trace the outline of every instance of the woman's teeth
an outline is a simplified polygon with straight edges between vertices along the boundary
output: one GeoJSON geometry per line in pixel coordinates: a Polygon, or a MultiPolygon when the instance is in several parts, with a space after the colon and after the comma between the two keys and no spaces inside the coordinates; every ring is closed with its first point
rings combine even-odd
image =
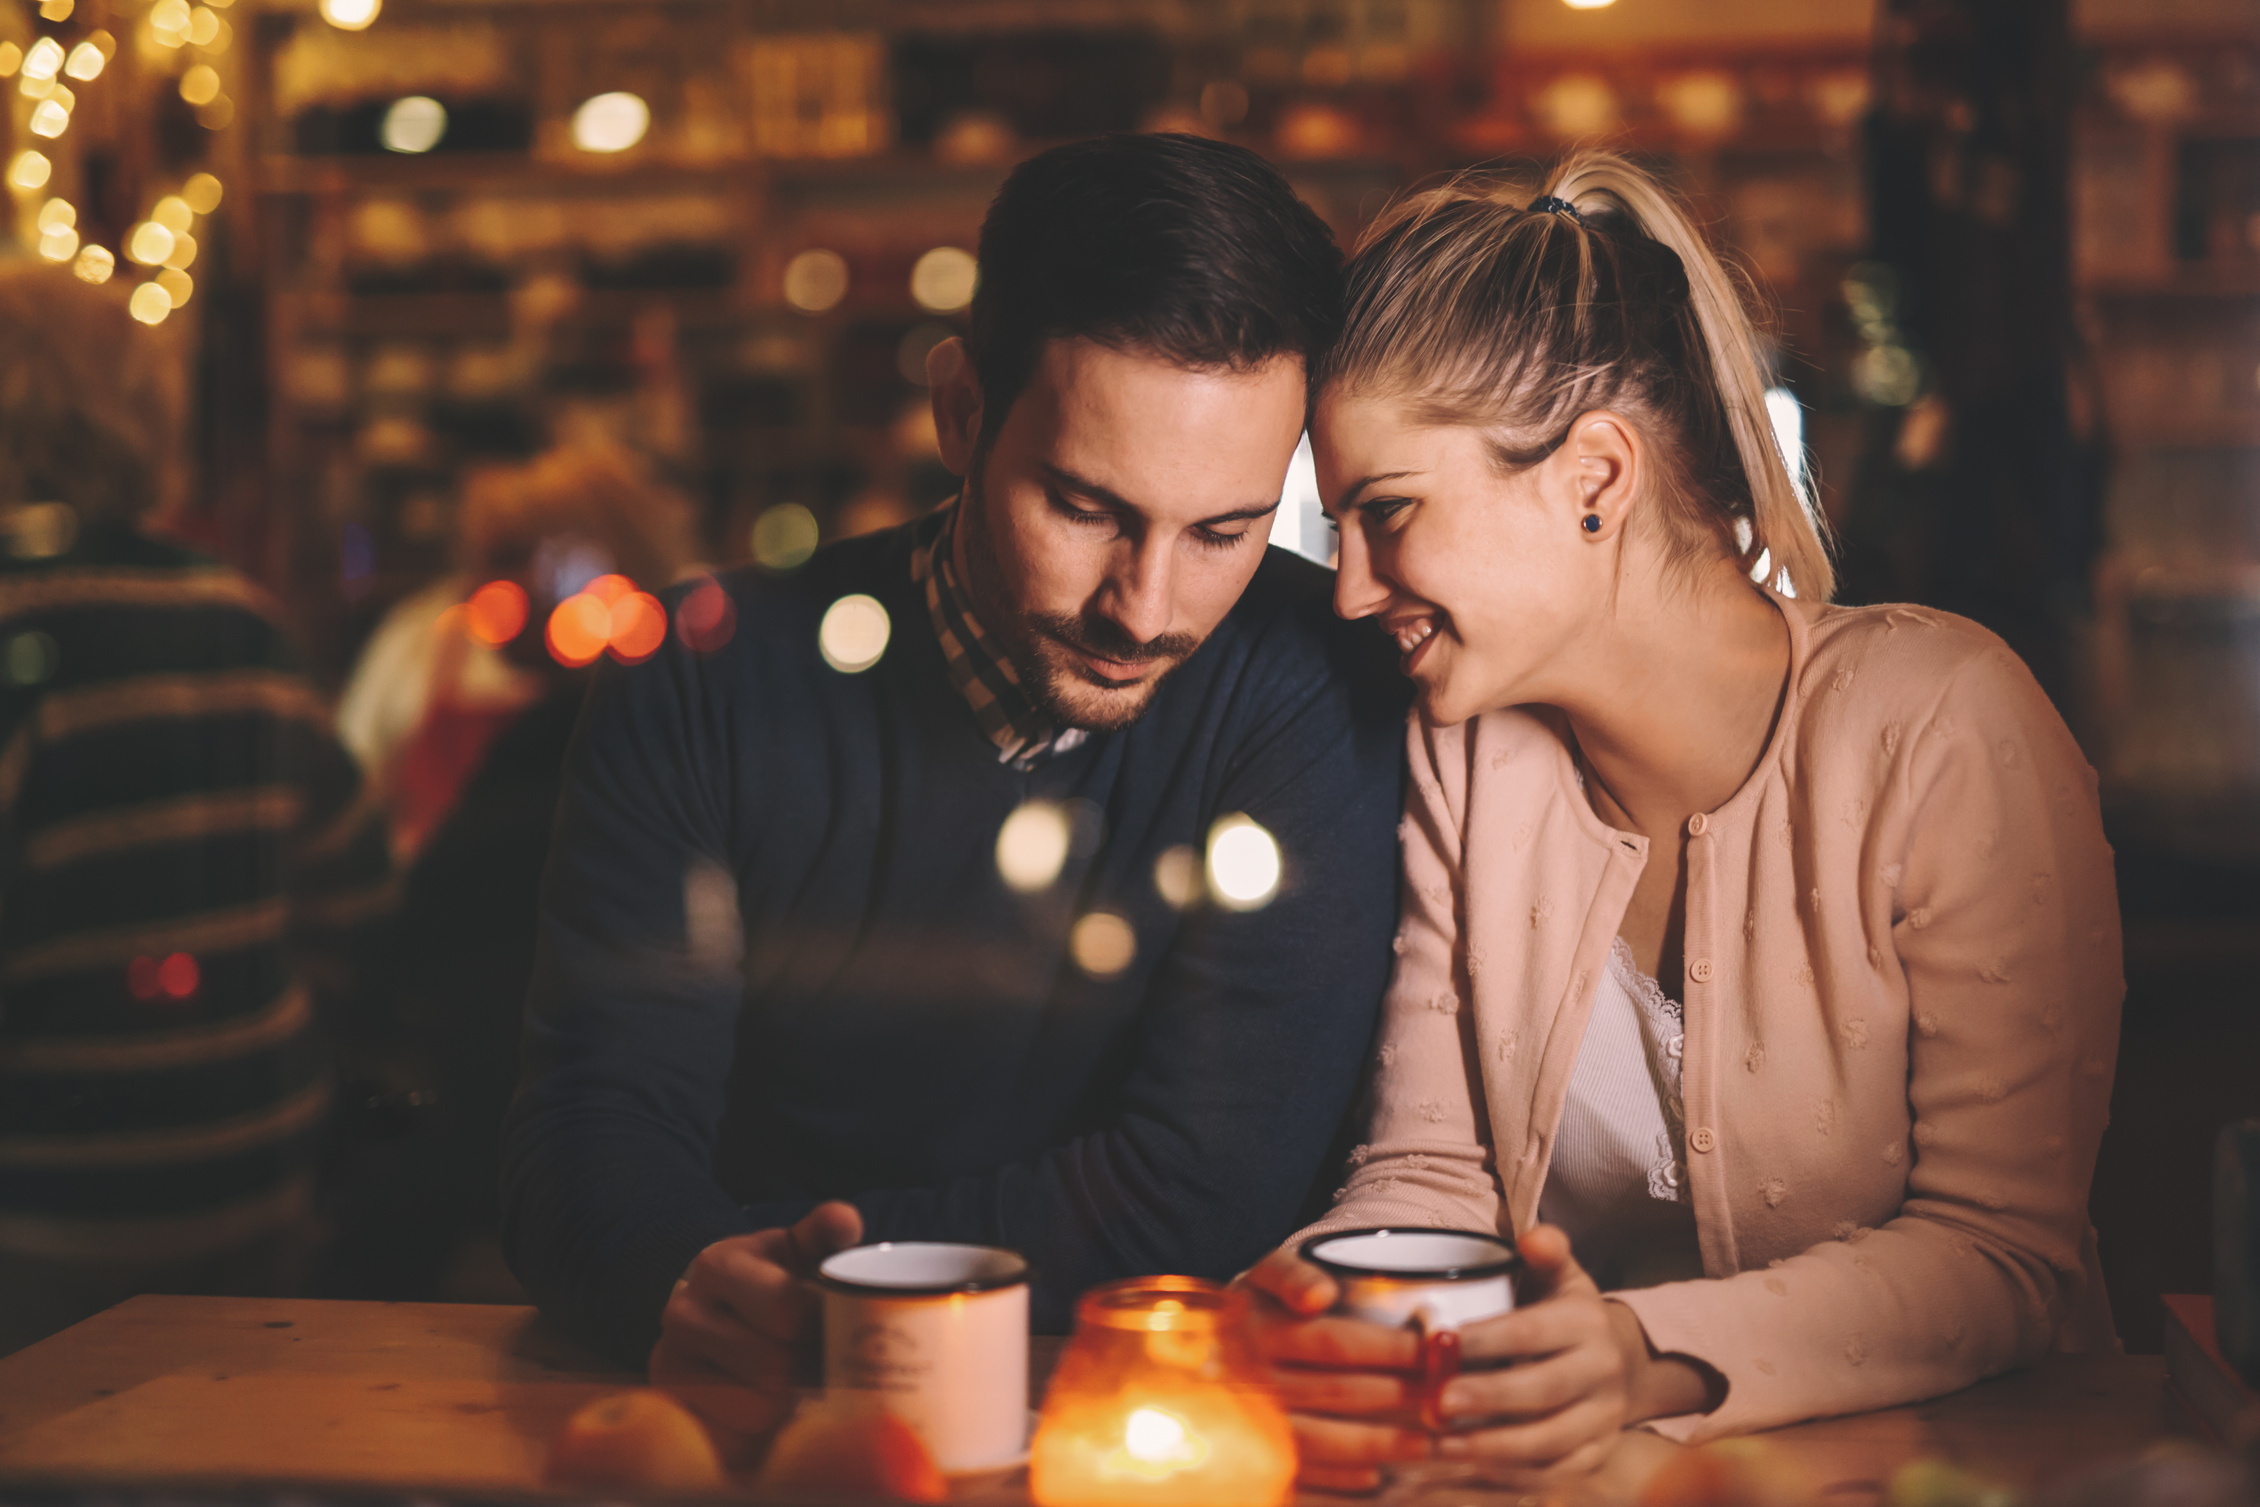
{"type": "Polygon", "coordinates": [[[1409,655],[1435,632],[1434,623],[1422,622],[1408,625],[1396,632],[1395,637],[1402,653],[1409,655]]]}

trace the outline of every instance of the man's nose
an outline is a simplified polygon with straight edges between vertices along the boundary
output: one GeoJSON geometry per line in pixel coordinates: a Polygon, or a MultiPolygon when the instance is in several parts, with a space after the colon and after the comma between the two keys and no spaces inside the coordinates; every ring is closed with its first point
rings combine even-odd
{"type": "Polygon", "coordinates": [[[1369,553],[1360,532],[1354,527],[1345,527],[1340,532],[1334,602],[1338,616],[1352,620],[1373,616],[1381,611],[1390,599],[1391,592],[1373,573],[1369,553]]]}
{"type": "Polygon", "coordinates": [[[1128,546],[1126,554],[1118,557],[1102,605],[1105,612],[1124,632],[1142,644],[1151,641],[1169,630],[1174,617],[1175,552],[1166,541],[1148,537],[1128,546]]]}

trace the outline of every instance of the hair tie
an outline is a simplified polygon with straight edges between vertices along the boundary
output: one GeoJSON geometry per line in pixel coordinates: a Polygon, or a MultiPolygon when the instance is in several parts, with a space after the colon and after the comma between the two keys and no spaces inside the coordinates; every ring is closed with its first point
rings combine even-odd
{"type": "Polygon", "coordinates": [[[1528,208],[1528,213],[1548,213],[1564,215],[1581,226],[1585,224],[1582,216],[1572,203],[1564,199],[1549,195],[1533,201],[1528,208]]]}

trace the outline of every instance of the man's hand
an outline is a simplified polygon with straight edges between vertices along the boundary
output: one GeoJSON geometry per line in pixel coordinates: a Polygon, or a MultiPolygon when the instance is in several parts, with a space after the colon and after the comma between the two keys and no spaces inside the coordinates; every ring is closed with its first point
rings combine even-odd
{"type": "Polygon", "coordinates": [[[1433,1443],[1425,1432],[1409,1425],[1413,1398],[1407,1375],[1418,1366],[1419,1344],[1413,1332],[1327,1314],[1339,1296],[1335,1282],[1323,1270],[1282,1248],[1239,1279],[1255,1295],[1257,1345],[1272,1366],[1274,1383],[1289,1411],[1301,1458],[1300,1479],[1305,1486],[1331,1491],[1369,1491],[1379,1488],[1383,1464],[1430,1458],[1433,1443]]]}
{"type": "Polygon", "coordinates": [[[789,1229],[770,1229],[718,1241],[701,1251],[678,1282],[661,1315],[661,1335],[649,1358],[649,1380],[679,1397],[707,1422],[728,1460],[739,1462],[789,1415],[795,1361],[815,1333],[816,1303],[810,1282],[823,1259],[862,1240],[860,1212],[844,1202],[826,1202],[789,1229]]]}

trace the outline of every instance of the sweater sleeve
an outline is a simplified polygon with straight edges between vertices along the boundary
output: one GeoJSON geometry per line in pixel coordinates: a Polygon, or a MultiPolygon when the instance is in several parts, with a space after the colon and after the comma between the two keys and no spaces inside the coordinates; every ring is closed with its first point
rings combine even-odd
{"type": "Polygon", "coordinates": [[[1999,646],[1969,659],[1953,672],[1897,777],[1909,812],[1890,933],[1909,996],[1909,1102],[1915,1144],[1900,1212],[1876,1230],[1852,1230],[1764,1270],[1613,1295],[1636,1311],[1658,1351],[1698,1356],[1726,1375],[1730,1392],[1712,1414],[1656,1421],[1658,1431],[1686,1441],[1934,1397],[2043,1354],[2081,1295],[2089,1183],[2106,1117],[2124,985],[2112,869],[2085,760],[2028,672],[1999,646]]]}
{"type": "Polygon", "coordinates": [[[932,1187],[875,1190],[855,1196],[871,1239],[968,1239],[1023,1251],[1036,1271],[1031,1319],[1040,1332],[1066,1332],[1077,1295],[1099,1281],[1169,1269],[1222,1279],[1247,1267],[1291,1228],[1315,1187],[1354,1093],[1385,979],[1396,886],[1392,836],[1402,787],[1402,694],[1359,666],[1329,665],[1301,649],[1272,656],[1253,705],[1227,722],[1212,815],[1247,814],[1276,839],[1283,871],[1276,897],[1253,911],[1205,904],[1190,911],[1145,994],[1128,1070],[1107,1122],[1031,1158],[932,1187]]]}
{"type": "Polygon", "coordinates": [[[1337,1230],[1390,1225],[1493,1231],[1501,1227],[1503,1211],[1486,1110],[1476,1076],[1461,943],[1462,825],[1465,806],[1465,727],[1433,729],[1415,715],[1408,726],[1410,782],[1400,836],[1403,871],[1395,967],[1384,1001],[1367,1143],[1353,1150],[1351,1175],[1331,1212],[1296,1239],[1337,1230]]]}
{"type": "Polygon", "coordinates": [[[642,1369],[671,1287],[704,1246],[753,1227],[712,1175],[711,1150],[724,1105],[739,1005],[739,941],[728,898],[715,905],[707,878],[728,886],[720,797],[704,766],[694,663],[669,651],[633,669],[607,665],[594,682],[567,762],[544,890],[522,1044],[522,1082],[502,1135],[502,1244],[513,1269],[546,1311],[623,1365],[642,1369]]]}

